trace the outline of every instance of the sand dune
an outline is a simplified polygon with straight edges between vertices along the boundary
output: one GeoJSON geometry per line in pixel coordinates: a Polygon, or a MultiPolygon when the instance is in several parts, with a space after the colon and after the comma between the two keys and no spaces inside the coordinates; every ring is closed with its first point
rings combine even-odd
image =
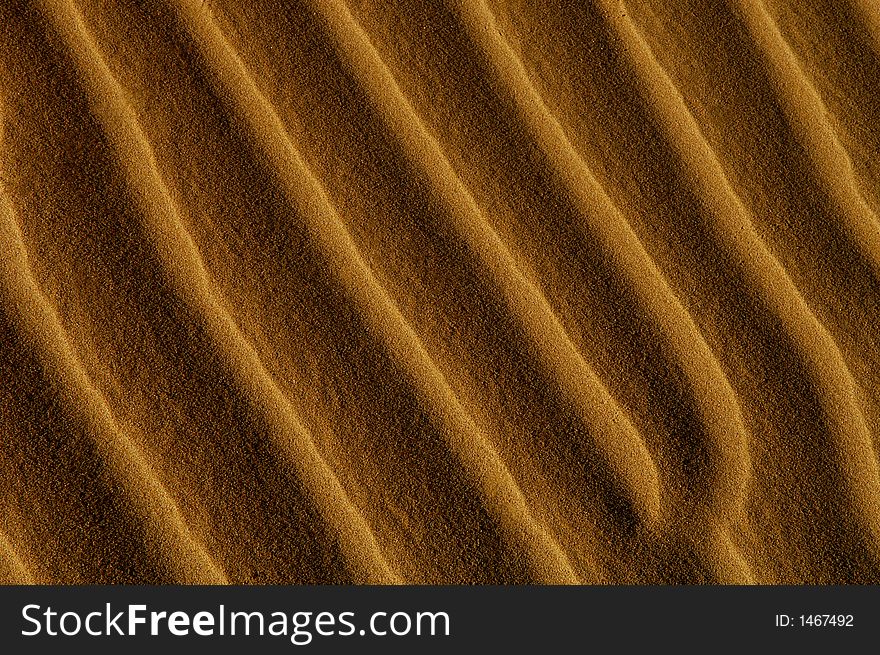
{"type": "Polygon", "coordinates": [[[298,0],[10,0],[0,5],[0,426],[0,583],[880,583],[880,219],[880,136],[880,14],[869,1],[708,0],[567,2],[298,0]]]}

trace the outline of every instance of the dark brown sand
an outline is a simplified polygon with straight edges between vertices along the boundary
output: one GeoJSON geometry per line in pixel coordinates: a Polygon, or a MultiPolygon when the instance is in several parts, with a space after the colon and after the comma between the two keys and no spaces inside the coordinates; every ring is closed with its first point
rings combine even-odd
{"type": "Polygon", "coordinates": [[[880,583],[880,10],[874,0],[589,0],[578,2],[479,0],[3,0],[0,17],[0,583],[880,583]]]}

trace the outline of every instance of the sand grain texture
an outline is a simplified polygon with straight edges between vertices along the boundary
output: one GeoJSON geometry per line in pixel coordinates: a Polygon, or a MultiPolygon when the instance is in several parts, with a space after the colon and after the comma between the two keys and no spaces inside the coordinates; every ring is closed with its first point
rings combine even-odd
{"type": "Polygon", "coordinates": [[[290,0],[6,0],[0,11],[0,583],[880,583],[880,219],[880,14],[868,0],[722,0],[536,2],[493,0],[290,0]]]}

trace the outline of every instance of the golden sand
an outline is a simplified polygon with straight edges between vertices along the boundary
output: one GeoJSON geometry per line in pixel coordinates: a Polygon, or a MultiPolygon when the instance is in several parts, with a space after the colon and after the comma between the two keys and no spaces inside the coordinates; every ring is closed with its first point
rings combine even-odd
{"type": "Polygon", "coordinates": [[[872,0],[587,0],[583,2],[297,0],[5,0],[0,12],[0,583],[880,583],[880,166],[880,11],[872,0]]]}

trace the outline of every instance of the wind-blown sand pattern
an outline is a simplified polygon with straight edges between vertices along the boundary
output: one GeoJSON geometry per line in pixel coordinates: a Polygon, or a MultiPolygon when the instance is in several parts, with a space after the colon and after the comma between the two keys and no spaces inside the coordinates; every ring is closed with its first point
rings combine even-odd
{"type": "Polygon", "coordinates": [[[540,2],[396,0],[7,0],[0,4],[0,583],[880,583],[880,159],[880,9],[870,0],[720,0],[540,2]]]}

